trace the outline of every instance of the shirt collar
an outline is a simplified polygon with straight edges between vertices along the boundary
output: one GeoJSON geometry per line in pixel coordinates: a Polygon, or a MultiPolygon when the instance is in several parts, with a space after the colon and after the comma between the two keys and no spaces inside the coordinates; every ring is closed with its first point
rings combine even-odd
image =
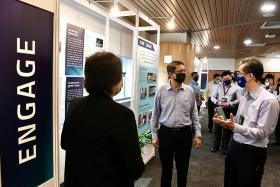
{"type": "Polygon", "coordinates": [[[198,82],[197,82],[193,80],[191,82],[196,85],[198,85],[198,82]]]}
{"type": "Polygon", "coordinates": [[[256,98],[257,100],[257,98],[260,94],[263,89],[260,85],[256,90],[250,93],[247,91],[247,96],[249,96],[255,100],[256,98]]]}
{"type": "MultiPolygon", "coordinates": [[[[172,90],[171,81],[170,79],[169,82],[167,85],[166,91],[167,90],[168,91],[172,90]]],[[[187,84],[186,86],[183,82],[178,90],[182,90],[180,89],[185,90],[186,90],[187,86],[187,84]]]]}

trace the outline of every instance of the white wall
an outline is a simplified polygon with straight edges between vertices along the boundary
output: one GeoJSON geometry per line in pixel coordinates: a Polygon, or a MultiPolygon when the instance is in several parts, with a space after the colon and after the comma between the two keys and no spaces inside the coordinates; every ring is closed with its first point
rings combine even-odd
{"type": "MultiPolygon", "coordinates": [[[[264,68],[264,72],[280,72],[280,58],[274,58],[270,57],[268,58],[262,57],[260,58],[256,58],[259,60],[263,63],[264,68]]],[[[239,62],[244,59],[236,59],[235,68],[236,72],[237,70],[238,72],[239,62]]]]}
{"type": "MultiPolygon", "coordinates": [[[[161,33],[160,36],[160,42],[174,42],[187,43],[187,33],[161,33]]],[[[151,41],[154,41],[156,44],[156,40],[157,34],[152,34],[150,37],[151,41]]]]}
{"type": "MultiPolygon", "coordinates": [[[[105,18],[97,14],[77,3],[70,0],[61,0],[60,7],[60,41],[64,41],[66,32],[66,24],[69,23],[81,27],[90,31],[98,33],[105,36],[106,27],[105,26],[105,18]]],[[[132,57],[133,35],[132,31],[122,26],[117,24],[110,20],[109,41],[109,50],[117,55],[125,56],[128,57],[132,57]]]]}
{"type": "MultiPolygon", "coordinates": [[[[234,71],[235,69],[235,59],[233,58],[207,58],[208,62],[208,69],[211,70],[227,70],[234,71]]],[[[207,69],[206,64],[203,64],[203,70],[206,70],[207,69]]]]}

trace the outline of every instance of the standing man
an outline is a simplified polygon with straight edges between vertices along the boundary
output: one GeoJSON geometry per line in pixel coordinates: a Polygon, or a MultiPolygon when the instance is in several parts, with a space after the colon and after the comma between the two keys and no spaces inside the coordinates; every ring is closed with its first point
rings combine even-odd
{"type": "Polygon", "coordinates": [[[175,158],[177,173],[177,179],[178,187],[185,187],[187,183],[187,178],[190,156],[192,145],[192,126],[195,132],[194,139],[194,146],[197,150],[201,144],[201,128],[199,121],[194,92],[190,87],[184,84],[185,76],[186,73],[184,64],[180,61],[172,61],[167,67],[167,71],[169,78],[169,84],[160,87],[157,92],[154,109],[152,117],[152,142],[154,146],[159,148],[159,154],[162,168],[161,179],[161,187],[171,187],[173,163],[173,159],[175,158]]]}
{"type": "MultiPolygon", "coordinates": [[[[217,84],[219,85],[215,86],[212,94],[211,101],[217,106],[222,107],[223,111],[228,119],[230,117],[230,113],[236,113],[239,101],[238,98],[240,98],[240,91],[239,87],[235,84],[232,83],[232,79],[231,72],[229,71],[224,71],[222,74],[223,81],[222,84],[217,84]]],[[[222,154],[227,154],[228,146],[231,134],[231,130],[227,129],[224,129],[220,126],[215,125],[215,137],[213,146],[210,151],[213,152],[217,152],[219,149],[221,143],[222,145],[222,154]]]]}
{"type": "Polygon", "coordinates": [[[208,109],[208,132],[213,132],[213,121],[212,119],[214,115],[214,104],[211,100],[211,96],[213,92],[214,86],[220,84],[220,80],[221,78],[220,74],[214,74],[213,79],[212,81],[208,82],[206,90],[204,96],[206,103],[206,105],[208,109]]]}
{"type": "Polygon", "coordinates": [[[268,92],[261,86],[259,81],[261,80],[263,73],[263,65],[258,59],[248,59],[240,63],[239,71],[246,78],[246,86],[247,92],[241,99],[236,117],[233,120],[233,115],[231,114],[230,119],[226,120],[216,114],[213,119],[215,123],[225,128],[231,129],[234,133],[232,142],[230,146],[228,154],[225,161],[225,168],[224,187],[239,187],[241,186],[260,187],[267,154],[268,135],[272,132],[276,125],[279,112],[279,106],[276,98],[272,94],[268,92]]]}
{"type": "Polygon", "coordinates": [[[196,101],[198,112],[198,113],[200,112],[200,108],[202,101],[201,103],[200,90],[200,85],[198,84],[199,76],[197,72],[193,72],[191,73],[192,79],[192,80],[189,84],[189,85],[193,90],[195,95],[196,101]]]}

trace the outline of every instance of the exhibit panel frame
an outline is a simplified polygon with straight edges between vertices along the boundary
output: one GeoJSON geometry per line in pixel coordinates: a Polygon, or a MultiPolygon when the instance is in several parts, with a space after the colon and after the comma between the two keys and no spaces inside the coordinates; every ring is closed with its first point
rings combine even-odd
{"type": "MultiPolygon", "coordinates": [[[[71,0],[70,6],[74,5],[85,8],[85,10],[88,10],[101,17],[104,18],[104,27],[105,31],[101,34],[104,34],[104,48],[107,52],[109,49],[109,44],[111,35],[109,31],[112,27],[110,21],[112,21],[117,24],[131,31],[133,36],[132,41],[132,64],[133,62],[132,83],[133,83],[131,88],[132,92],[131,97],[131,108],[136,114],[137,110],[137,101],[138,103],[136,92],[137,88],[135,87],[137,79],[136,75],[138,71],[138,64],[137,57],[138,41],[139,31],[145,31],[156,30],[157,34],[157,44],[155,44],[159,50],[159,41],[160,27],[146,16],[140,12],[126,1],[122,0],[118,2],[122,4],[122,5],[129,9],[129,11],[121,11],[116,15],[112,16],[109,11],[102,7],[88,0],[71,0]],[[135,24],[129,24],[120,18],[124,16],[135,16],[135,24]],[[151,24],[153,26],[139,27],[139,19],[144,19],[146,22],[151,24]]],[[[151,146],[146,146],[149,148],[144,148],[144,150],[149,150],[153,149],[153,154],[150,154],[147,158],[147,154],[142,154],[145,163],[154,156],[154,148],[151,146]]],[[[60,163],[60,184],[64,181],[62,174],[63,174],[64,163],[60,163]]],[[[87,29],[84,22],[81,26],[78,22],[74,23],[68,22],[82,28],[87,29]]],[[[63,158],[65,153],[60,148],[60,158],[61,156],[60,162],[63,162],[63,158]]],[[[59,110],[59,117],[63,111],[59,110]]],[[[66,63],[63,60],[58,63],[66,63]]],[[[61,43],[61,48],[65,47],[61,43]]],[[[98,35],[102,33],[97,32],[98,35]]],[[[61,69],[65,67],[60,66],[61,69]]],[[[59,123],[61,125],[61,118],[59,123]]],[[[76,11],[81,11],[80,7],[80,9],[76,11]]]]}
{"type": "Polygon", "coordinates": [[[58,24],[59,0],[35,0],[9,1],[2,2],[6,11],[1,11],[2,17],[6,17],[5,22],[9,21],[14,23],[8,25],[7,30],[2,31],[5,38],[2,42],[7,44],[3,52],[2,66],[8,70],[2,76],[9,75],[2,79],[8,80],[6,90],[2,95],[8,94],[4,102],[12,102],[6,110],[6,121],[10,121],[9,126],[1,125],[4,129],[0,130],[6,135],[1,137],[1,150],[0,181],[0,186],[18,186],[22,185],[27,186],[58,187],[58,146],[57,124],[58,120],[57,111],[58,89],[57,84],[58,58],[58,24]],[[13,148],[16,141],[18,144],[18,152],[13,148]],[[39,28],[37,27],[42,20],[46,23],[39,28]],[[16,86],[16,94],[13,93],[14,88],[9,89],[16,86]],[[11,17],[10,12],[16,12],[11,17]],[[14,55],[14,49],[18,55],[14,55]],[[22,24],[16,24],[17,21],[22,24]],[[24,19],[29,21],[23,21],[24,19]]]}

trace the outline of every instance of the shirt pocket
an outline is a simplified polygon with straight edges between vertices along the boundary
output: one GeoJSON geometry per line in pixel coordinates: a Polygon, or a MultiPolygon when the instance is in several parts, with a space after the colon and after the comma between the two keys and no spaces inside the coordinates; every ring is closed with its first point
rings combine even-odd
{"type": "Polygon", "coordinates": [[[256,126],[256,125],[258,118],[258,109],[255,105],[251,105],[248,109],[247,114],[245,117],[246,123],[247,121],[248,126],[256,126]]]}
{"type": "Polygon", "coordinates": [[[189,116],[191,106],[191,102],[189,100],[185,99],[181,101],[180,106],[181,111],[186,115],[189,116]]]}

